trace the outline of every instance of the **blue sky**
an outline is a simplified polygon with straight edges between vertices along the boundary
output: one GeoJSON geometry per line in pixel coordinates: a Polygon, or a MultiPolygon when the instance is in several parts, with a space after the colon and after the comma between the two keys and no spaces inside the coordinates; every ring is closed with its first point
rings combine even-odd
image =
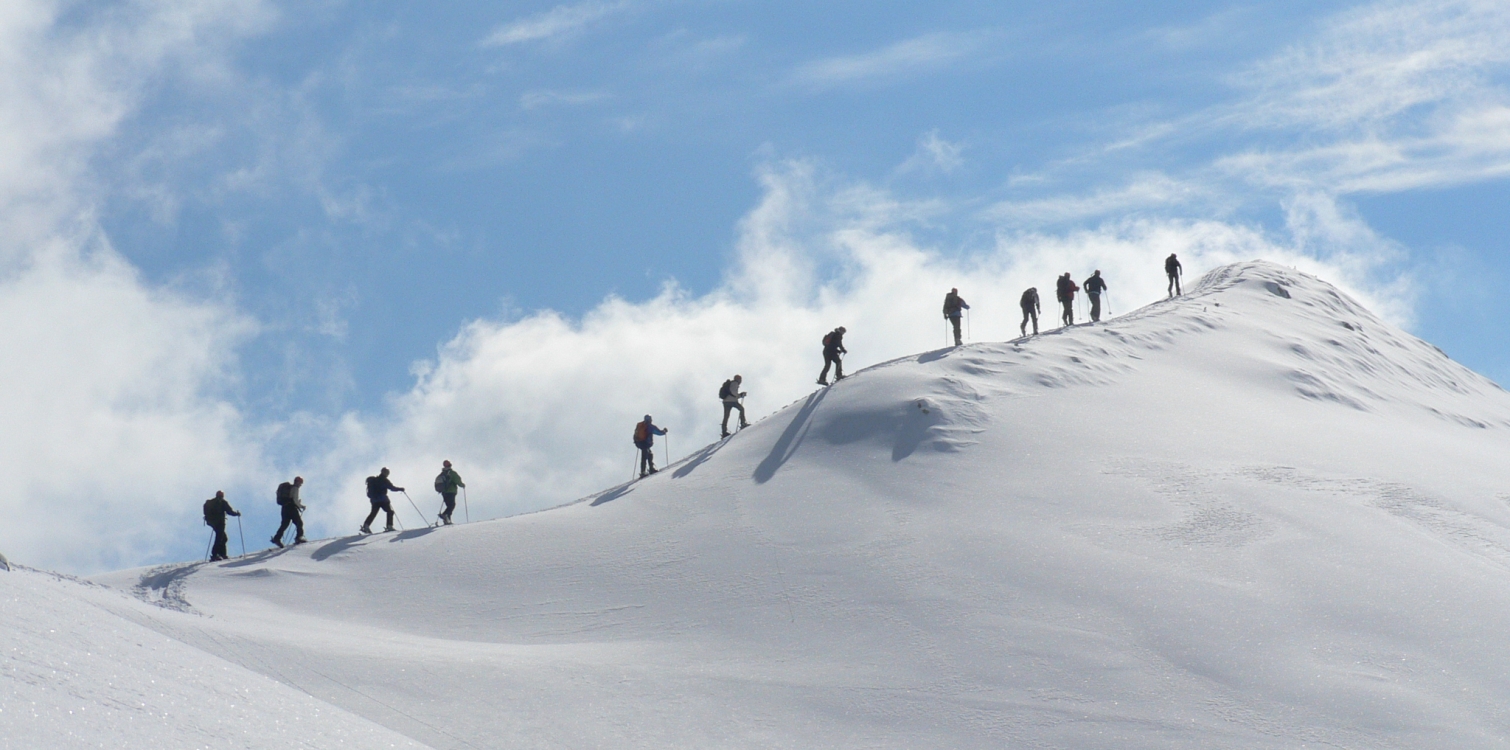
{"type": "Polygon", "coordinates": [[[767,413],[811,386],[811,340],[839,322],[874,341],[855,366],[934,344],[933,298],[955,285],[974,303],[976,338],[1008,338],[1016,291],[1066,270],[1107,269],[1116,305],[1127,309],[1159,297],[1159,258],[1178,247],[1190,271],[1259,255],[1317,272],[1501,383],[1510,375],[1501,316],[1510,136],[1509,10],[1491,2],[1043,3],[710,2],[447,3],[232,0],[68,3],[20,0],[0,13],[9,166],[0,170],[6,304],[27,316],[11,345],[57,347],[44,365],[0,377],[15,398],[7,421],[38,426],[5,469],[25,479],[5,511],[0,549],[19,559],[81,571],[199,554],[194,508],[217,488],[254,508],[262,545],[273,481],[305,473],[317,533],[345,532],[361,514],[360,477],[387,463],[423,488],[442,456],[477,478],[474,511],[487,517],[557,504],[618,479],[625,420],[659,409],[688,449],[717,430],[705,392],[741,369],[767,413]],[[59,504],[93,520],[79,528],[23,518],[38,503],[59,504]]]}

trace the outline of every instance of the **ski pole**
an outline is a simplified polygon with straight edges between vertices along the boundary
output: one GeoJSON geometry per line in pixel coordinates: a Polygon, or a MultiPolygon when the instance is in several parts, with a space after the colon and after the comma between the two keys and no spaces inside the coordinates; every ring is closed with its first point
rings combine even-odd
{"type": "Polygon", "coordinates": [[[971,340],[970,317],[969,309],[967,308],[965,311],[966,325],[966,340],[971,340]]]}
{"type": "Polygon", "coordinates": [[[207,544],[206,552],[204,556],[206,561],[208,561],[210,557],[211,549],[214,539],[214,532],[212,528],[211,538],[207,544]]]}
{"type": "Polygon", "coordinates": [[[420,517],[423,525],[429,526],[425,516],[419,509],[417,505],[408,494],[406,490],[401,491],[409,501],[416,512],[420,517]]]}
{"type": "Polygon", "coordinates": [[[237,515],[238,529],[238,536],[240,537],[241,551],[242,556],[245,556],[244,533],[242,529],[241,518],[237,515]]]}
{"type": "Polygon", "coordinates": [[[469,507],[467,499],[466,489],[463,485],[463,491],[464,511],[467,524],[470,522],[469,511],[469,507]]]}

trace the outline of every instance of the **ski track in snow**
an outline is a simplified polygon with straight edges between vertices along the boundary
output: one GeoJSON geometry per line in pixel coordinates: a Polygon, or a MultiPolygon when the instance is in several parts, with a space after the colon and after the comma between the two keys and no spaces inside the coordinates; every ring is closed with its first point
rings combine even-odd
{"type": "MultiPolygon", "coordinates": [[[[1510,446],[1510,394],[1305,274],[1258,261],[1215,270],[1183,295],[1110,320],[1006,342],[941,349],[870,366],[660,471],[550,511],[456,527],[324,540],[216,564],[188,563],[98,576],[116,591],[59,579],[50,599],[8,599],[29,626],[6,652],[8,677],[44,644],[40,628],[69,617],[79,640],[107,643],[118,627],[149,634],[176,658],[235,675],[227,688],[117,649],[110,664],[157,674],[182,694],[212,689],[206,707],[240,743],[215,744],[205,719],[170,715],[125,735],[146,746],[288,747],[282,740],[236,732],[285,711],[321,710],[320,730],[440,748],[1214,748],[1501,748],[1510,730],[1510,500],[1500,486],[1501,458],[1510,446]],[[215,701],[253,684],[260,692],[231,708],[215,701]],[[47,606],[104,612],[101,624],[47,606]]],[[[93,727],[41,709],[17,719],[18,700],[57,709],[59,680],[31,667],[24,690],[0,693],[3,737],[40,737],[61,727],[93,727]]],[[[120,703],[121,687],[74,697],[93,709],[120,703]]]]}

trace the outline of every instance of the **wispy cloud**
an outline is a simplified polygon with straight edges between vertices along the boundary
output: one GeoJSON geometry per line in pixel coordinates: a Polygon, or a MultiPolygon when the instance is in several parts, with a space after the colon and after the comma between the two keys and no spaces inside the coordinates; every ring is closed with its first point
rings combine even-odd
{"type": "Polygon", "coordinates": [[[793,82],[816,88],[825,88],[846,85],[884,83],[944,68],[958,61],[975,55],[985,48],[991,37],[987,32],[936,32],[897,42],[881,49],[856,55],[832,57],[808,62],[798,67],[793,74],[793,82]]]}
{"type": "Polygon", "coordinates": [[[1005,201],[994,204],[983,212],[983,218],[1011,225],[1042,226],[1095,219],[1145,210],[1187,207],[1197,200],[1208,197],[1202,184],[1179,180],[1160,173],[1145,173],[1137,176],[1129,183],[1120,187],[1098,189],[1088,193],[1071,194],[1021,201],[1005,201]]]}
{"type": "Polygon", "coordinates": [[[528,92],[520,95],[520,108],[526,110],[531,110],[550,105],[580,105],[592,103],[607,99],[609,95],[605,92],[597,91],[567,91],[541,90],[528,92]]]}
{"type": "Polygon", "coordinates": [[[548,11],[511,22],[496,29],[481,42],[482,46],[489,47],[503,46],[551,39],[580,30],[606,17],[629,8],[629,2],[593,2],[558,6],[548,11]]]}
{"type": "Polygon", "coordinates": [[[916,152],[911,156],[898,168],[898,172],[903,173],[922,171],[951,172],[963,165],[964,161],[962,157],[963,145],[943,139],[936,128],[919,138],[916,152]]]}

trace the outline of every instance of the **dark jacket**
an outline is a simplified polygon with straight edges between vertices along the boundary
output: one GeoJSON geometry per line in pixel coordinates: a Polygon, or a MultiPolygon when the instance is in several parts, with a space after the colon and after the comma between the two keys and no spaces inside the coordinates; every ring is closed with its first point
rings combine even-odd
{"type": "Polygon", "coordinates": [[[1172,275],[1179,273],[1182,269],[1182,265],[1175,255],[1171,254],[1165,261],[1165,269],[1167,274],[1172,275]]]}
{"type": "Polygon", "coordinates": [[[373,500],[387,500],[387,491],[403,491],[403,489],[394,485],[388,477],[378,476],[375,476],[366,478],[367,496],[373,500]]]}
{"type": "Polygon", "coordinates": [[[943,313],[945,317],[952,318],[960,317],[962,309],[969,309],[969,305],[958,295],[952,292],[946,295],[943,305],[943,313]]]}
{"type": "Polygon", "coordinates": [[[1020,300],[1020,307],[1025,310],[1041,311],[1040,301],[1036,289],[1030,288],[1024,292],[1020,300]]]}
{"type": "Polygon", "coordinates": [[[844,334],[836,330],[829,333],[826,338],[827,342],[824,348],[825,355],[831,356],[840,353],[848,353],[843,344],[843,338],[844,334]]]}
{"type": "Polygon", "coordinates": [[[203,510],[205,523],[210,526],[219,528],[224,526],[227,515],[234,516],[242,515],[233,509],[227,500],[221,497],[215,497],[204,502],[203,510]]]}
{"type": "Polygon", "coordinates": [[[1094,296],[1102,293],[1108,287],[1103,277],[1094,275],[1083,282],[1082,286],[1087,293],[1094,296]]]}

